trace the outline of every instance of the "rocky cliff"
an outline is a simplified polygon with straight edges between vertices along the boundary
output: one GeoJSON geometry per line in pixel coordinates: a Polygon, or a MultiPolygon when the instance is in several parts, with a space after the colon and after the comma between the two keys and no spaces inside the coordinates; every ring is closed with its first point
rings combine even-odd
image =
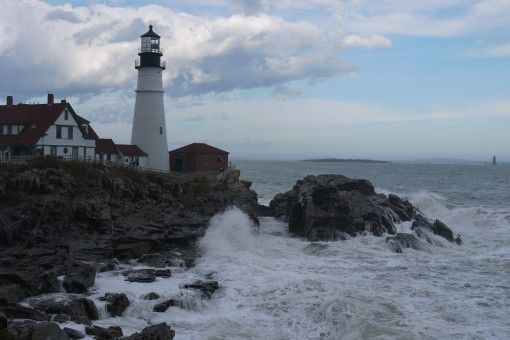
{"type": "Polygon", "coordinates": [[[201,179],[185,183],[167,175],[143,174],[127,168],[110,168],[99,165],[87,165],[76,163],[63,163],[50,159],[39,159],[25,166],[1,166],[0,171],[0,301],[0,305],[33,295],[61,291],[57,276],[67,274],[63,287],[69,292],[81,292],[87,287],[86,273],[100,268],[102,263],[107,264],[113,259],[128,259],[139,258],[145,254],[182,248],[187,249],[204,233],[210,218],[215,214],[232,205],[238,206],[257,222],[257,194],[249,188],[251,183],[239,180],[239,172],[234,171],[221,182],[213,183],[201,179]],[[94,268],[72,265],[84,261],[96,264],[94,268]]]}
{"type": "Polygon", "coordinates": [[[308,176],[297,182],[293,189],[285,193],[279,194],[270,202],[270,208],[274,215],[288,222],[290,231],[299,236],[304,237],[312,241],[324,240],[329,241],[353,237],[360,233],[367,232],[379,237],[384,234],[397,235],[388,237],[388,241],[397,252],[402,252],[402,248],[418,247],[419,243],[416,237],[430,243],[434,240],[429,236],[433,234],[443,237],[451,242],[461,243],[461,238],[439,220],[430,220],[424,217],[422,213],[408,201],[402,199],[395,195],[377,194],[369,181],[361,179],[352,179],[339,175],[322,175],[318,176],[308,176]],[[396,223],[411,222],[413,234],[403,233],[397,234],[396,223]]]}

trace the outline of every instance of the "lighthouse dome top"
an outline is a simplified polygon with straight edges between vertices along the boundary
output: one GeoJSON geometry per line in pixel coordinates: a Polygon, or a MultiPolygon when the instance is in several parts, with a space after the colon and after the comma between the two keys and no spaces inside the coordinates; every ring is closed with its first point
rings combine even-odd
{"type": "Polygon", "coordinates": [[[158,39],[161,37],[152,30],[153,26],[151,24],[149,27],[149,32],[148,30],[145,34],[141,35],[142,39],[144,37],[159,38],[158,39]]]}

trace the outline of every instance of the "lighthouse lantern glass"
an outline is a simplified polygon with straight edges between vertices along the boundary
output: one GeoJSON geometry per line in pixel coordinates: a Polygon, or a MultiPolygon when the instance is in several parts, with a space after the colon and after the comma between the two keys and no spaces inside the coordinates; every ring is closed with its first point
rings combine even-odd
{"type": "Polygon", "coordinates": [[[151,46],[152,52],[159,53],[159,39],[155,38],[152,38],[151,41],[151,46]]]}
{"type": "Polygon", "coordinates": [[[151,38],[149,37],[142,37],[141,40],[141,51],[144,52],[151,52],[151,38]]]}

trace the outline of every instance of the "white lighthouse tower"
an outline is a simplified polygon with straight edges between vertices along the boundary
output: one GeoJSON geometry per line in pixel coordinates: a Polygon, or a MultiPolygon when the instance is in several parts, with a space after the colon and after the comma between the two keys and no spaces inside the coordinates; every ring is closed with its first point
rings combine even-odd
{"type": "Polygon", "coordinates": [[[165,63],[161,62],[162,50],[160,47],[160,36],[154,33],[150,24],[149,31],[141,36],[141,46],[138,54],[141,59],[136,61],[135,67],[138,71],[138,76],[131,143],[137,145],[148,154],[147,163],[147,167],[155,169],[165,170],[169,170],[169,162],[165,118],[162,78],[162,71],[165,70],[165,63]]]}

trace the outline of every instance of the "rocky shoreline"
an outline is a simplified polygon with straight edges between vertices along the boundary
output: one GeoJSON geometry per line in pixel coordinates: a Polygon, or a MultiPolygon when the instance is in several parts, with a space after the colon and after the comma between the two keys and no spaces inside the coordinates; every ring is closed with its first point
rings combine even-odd
{"type": "MultiPolygon", "coordinates": [[[[128,169],[58,162],[54,160],[43,159],[24,166],[1,166],[0,175],[0,339],[77,339],[88,336],[98,339],[172,339],[175,333],[171,326],[163,323],[148,326],[140,332],[124,337],[123,330],[118,326],[100,327],[93,323],[104,313],[111,317],[122,316],[132,302],[123,291],[108,291],[95,300],[106,308],[101,314],[89,295],[99,273],[111,272],[130,283],[150,283],[160,280],[172,280],[174,268],[190,268],[199,254],[195,244],[204,234],[211,218],[231,206],[236,206],[246,213],[254,224],[258,224],[258,216],[273,216],[286,221],[292,234],[314,241],[329,241],[344,240],[366,232],[378,236],[388,235],[386,241],[390,249],[401,254],[405,248],[421,249],[425,243],[434,243],[437,235],[453,243],[461,244],[461,238],[439,220],[429,220],[412,204],[394,195],[377,194],[370,182],[337,175],[308,176],[297,182],[292,190],[274,197],[269,207],[259,206],[250,182],[239,179],[239,171],[233,171],[222,181],[213,183],[203,180],[183,183],[169,176],[144,174],[128,169]],[[397,232],[396,225],[406,222],[413,224],[410,233],[397,232]],[[79,324],[83,331],[62,325],[79,324]],[[133,261],[142,268],[124,265],[133,261]]],[[[222,283],[205,277],[200,280],[184,282],[178,288],[183,292],[191,292],[196,299],[209,300],[222,283]]],[[[165,313],[171,307],[186,308],[188,302],[177,297],[166,298],[150,291],[142,297],[156,313],[165,313]]]]}

